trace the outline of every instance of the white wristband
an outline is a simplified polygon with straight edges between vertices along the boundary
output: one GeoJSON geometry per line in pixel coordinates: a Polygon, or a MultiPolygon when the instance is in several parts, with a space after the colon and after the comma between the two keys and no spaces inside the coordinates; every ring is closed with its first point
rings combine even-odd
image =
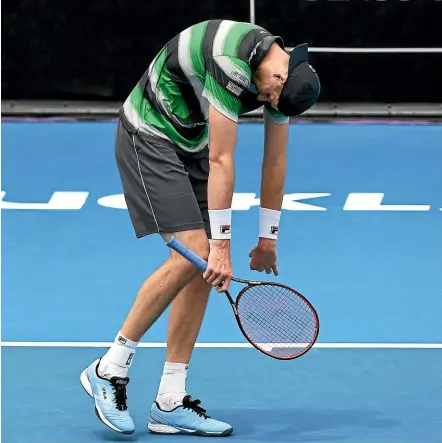
{"type": "Polygon", "coordinates": [[[278,234],[279,230],[279,226],[281,211],[274,210],[260,207],[259,210],[259,237],[267,238],[272,239],[277,239],[278,234]]]}
{"type": "Polygon", "coordinates": [[[215,210],[208,210],[209,214],[211,230],[212,239],[231,239],[231,223],[232,211],[230,207],[229,209],[215,210]]]}

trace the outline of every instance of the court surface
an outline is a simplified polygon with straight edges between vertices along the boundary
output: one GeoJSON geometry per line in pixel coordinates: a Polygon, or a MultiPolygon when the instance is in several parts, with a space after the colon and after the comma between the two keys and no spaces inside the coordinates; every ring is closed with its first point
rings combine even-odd
{"type": "MultiPolygon", "coordinates": [[[[289,167],[278,251],[280,275],[275,279],[298,288],[315,304],[322,322],[317,346],[302,358],[287,363],[273,360],[246,346],[224,296],[213,293],[189,371],[188,388],[193,397],[200,398],[211,415],[234,424],[234,442],[442,443],[442,210],[442,125],[400,124],[315,124],[291,125],[289,167]]],[[[6,443],[156,442],[198,438],[181,436],[154,436],[146,431],[149,406],[155,396],[164,361],[167,315],[163,316],[143,339],[131,370],[128,398],[137,429],[132,436],[118,435],[101,424],[94,414],[92,401],[78,383],[80,371],[103,352],[119,328],[143,280],[162,262],[169,252],[158,237],[136,240],[123,202],[113,151],[115,122],[3,122],[2,131],[2,241],[2,441],[6,443]]],[[[261,123],[240,124],[236,161],[237,170],[232,239],[234,274],[240,277],[272,279],[249,270],[248,252],[257,240],[260,168],[263,128],[261,123]]]]}

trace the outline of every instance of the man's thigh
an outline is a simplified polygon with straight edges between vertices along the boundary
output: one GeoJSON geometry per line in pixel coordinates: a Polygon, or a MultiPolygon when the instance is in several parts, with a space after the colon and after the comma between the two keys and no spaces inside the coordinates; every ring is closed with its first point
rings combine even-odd
{"type": "Polygon", "coordinates": [[[204,156],[197,158],[189,158],[179,154],[179,157],[189,174],[189,180],[191,185],[201,213],[208,239],[211,239],[211,231],[208,207],[208,200],[207,189],[209,173],[209,155],[207,150],[204,156]]]}
{"type": "Polygon", "coordinates": [[[205,226],[201,211],[186,169],[176,152],[168,145],[138,132],[130,132],[119,122],[116,138],[115,154],[123,188],[125,200],[137,238],[154,233],[169,233],[204,228],[205,226]]]}

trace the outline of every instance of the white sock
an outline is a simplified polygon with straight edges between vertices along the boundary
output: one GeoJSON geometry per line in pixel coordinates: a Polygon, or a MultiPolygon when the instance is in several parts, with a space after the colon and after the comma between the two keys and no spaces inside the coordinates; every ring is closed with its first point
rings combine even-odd
{"type": "Polygon", "coordinates": [[[119,331],[113,343],[106,354],[102,358],[98,368],[98,372],[101,377],[108,378],[113,376],[126,377],[130,366],[132,364],[138,342],[134,342],[129,340],[122,335],[119,331]]]}
{"type": "Polygon", "coordinates": [[[187,394],[186,389],[186,381],[188,368],[188,364],[166,362],[164,366],[157,397],[157,401],[163,410],[169,411],[181,404],[184,397],[187,394]]]}

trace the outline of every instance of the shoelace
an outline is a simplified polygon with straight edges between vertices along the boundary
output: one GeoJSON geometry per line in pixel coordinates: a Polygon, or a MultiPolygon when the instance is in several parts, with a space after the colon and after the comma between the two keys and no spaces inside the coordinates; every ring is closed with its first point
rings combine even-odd
{"type": "Polygon", "coordinates": [[[190,396],[186,396],[183,400],[183,408],[191,410],[198,414],[199,416],[204,418],[205,419],[209,418],[211,417],[206,414],[206,410],[200,407],[201,401],[197,399],[193,400],[190,396]]]}
{"type": "Polygon", "coordinates": [[[127,410],[127,405],[126,401],[127,399],[126,388],[126,384],[118,384],[114,382],[111,382],[111,383],[113,387],[114,395],[114,399],[116,406],[118,410],[123,411],[127,410]]]}

